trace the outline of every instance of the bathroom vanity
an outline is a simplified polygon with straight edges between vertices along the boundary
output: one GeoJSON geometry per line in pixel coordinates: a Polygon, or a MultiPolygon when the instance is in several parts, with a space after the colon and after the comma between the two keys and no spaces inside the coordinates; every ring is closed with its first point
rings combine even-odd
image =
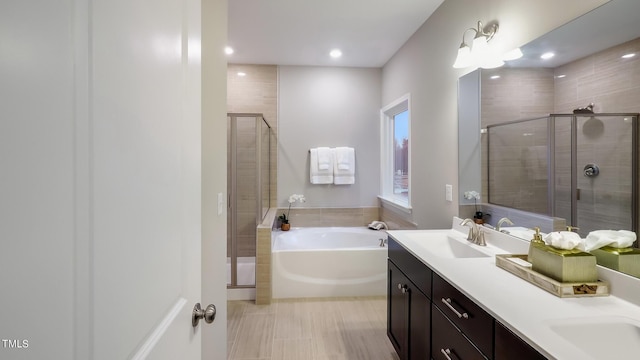
{"type": "Polygon", "coordinates": [[[636,357],[640,346],[640,306],[614,296],[586,298],[559,298],[495,266],[495,253],[526,253],[528,243],[503,234],[487,235],[488,247],[480,247],[467,241],[465,231],[457,226],[455,218],[453,229],[389,231],[388,252],[388,336],[401,359],[553,359],[591,359],[636,357]],[[613,336],[620,339],[614,349],[595,338],[613,336]]]}

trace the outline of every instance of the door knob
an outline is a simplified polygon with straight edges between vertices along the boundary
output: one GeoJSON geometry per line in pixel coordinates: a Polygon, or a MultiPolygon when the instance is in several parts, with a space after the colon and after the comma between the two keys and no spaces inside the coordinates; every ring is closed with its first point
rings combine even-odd
{"type": "Polygon", "coordinates": [[[216,307],[212,304],[210,304],[203,310],[200,303],[196,303],[193,309],[192,316],[192,326],[196,328],[202,318],[207,323],[211,323],[214,321],[216,314],[216,307]]]}

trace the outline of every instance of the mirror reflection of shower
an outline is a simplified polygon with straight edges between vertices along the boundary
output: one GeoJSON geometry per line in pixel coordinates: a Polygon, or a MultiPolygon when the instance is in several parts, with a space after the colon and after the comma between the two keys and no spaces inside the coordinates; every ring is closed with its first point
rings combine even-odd
{"type": "Polygon", "coordinates": [[[554,114],[547,117],[515,121],[488,126],[488,198],[490,203],[566,219],[568,225],[578,227],[581,236],[585,236],[591,231],[601,229],[615,229],[638,230],[637,217],[638,205],[636,200],[637,178],[637,126],[638,114],[596,114],[583,109],[572,114],[554,114]]]}
{"type": "Polygon", "coordinates": [[[228,197],[227,202],[228,209],[227,216],[227,288],[255,288],[256,231],[257,225],[261,222],[270,207],[271,189],[270,159],[271,155],[271,127],[262,114],[251,114],[229,113],[227,117],[228,151],[227,168],[228,197]]]}

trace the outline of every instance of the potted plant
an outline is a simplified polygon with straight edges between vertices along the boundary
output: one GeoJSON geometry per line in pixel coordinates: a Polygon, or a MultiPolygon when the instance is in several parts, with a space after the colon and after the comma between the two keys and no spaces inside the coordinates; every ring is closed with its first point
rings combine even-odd
{"type": "Polygon", "coordinates": [[[281,230],[286,231],[290,230],[291,225],[289,221],[289,215],[291,207],[292,204],[298,201],[302,203],[306,201],[304,195],[292,194],[289,198],[288,200],[289,204],[288,208],[287,213],[283,213],[279,217],[281,225],[281,230]]]}

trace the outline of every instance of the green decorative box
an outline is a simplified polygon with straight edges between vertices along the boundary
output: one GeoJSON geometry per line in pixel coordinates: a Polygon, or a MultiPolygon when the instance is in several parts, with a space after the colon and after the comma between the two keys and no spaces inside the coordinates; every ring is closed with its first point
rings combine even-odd
{"type": "Polygon", "coordinates": [[[598,280],[598,274],[596,264],[596,256],[579,250],[568,250],[558,249],[540,242],[532,241],[530,245],[529,254],[529,261],[532,265],[532,270],[539,273],[561,282],[594,282],[598,280]]]}
{"type": "Polygon", "coordinates": [[[599,265],[631,275],[636,277],[640,277],[640,249],[636,248],[617,248],[606,246],[605,247],[591,251],[591,252],[596,258],[599,265]]]}

